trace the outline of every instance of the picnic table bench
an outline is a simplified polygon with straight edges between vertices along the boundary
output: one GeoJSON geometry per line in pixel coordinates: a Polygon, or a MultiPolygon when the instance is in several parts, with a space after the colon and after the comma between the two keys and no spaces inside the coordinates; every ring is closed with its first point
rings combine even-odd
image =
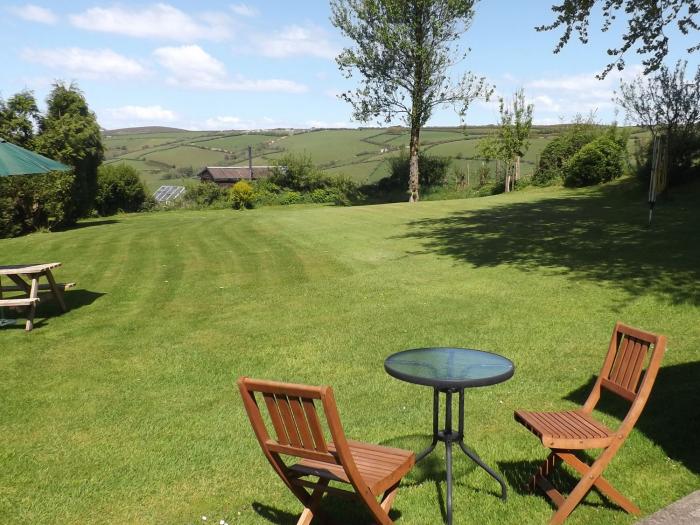
{"type": "Polygon", "coordinates": [[[75,283],[56,283],[51,270],[61,266],[59,262],[52,263],[26,264],[0,266],[0,279],[5,276],[15,283],[14,285],[4,286],[0,283],[0,307],[28,307],[27,321],[25,327],[26,332],[32,330],[37,303],[40,303],[39,291],[48,291],[57,301],[62,311],[66,312],[67,308],[63,296],[64,291],[75,286],[75,283]],[[23,292],[26,296],[4,298],[3,294],[9,292],[23,292]],[[39,284],[39,278],[44,277],[48,281],[44,284],[39,284]]]}

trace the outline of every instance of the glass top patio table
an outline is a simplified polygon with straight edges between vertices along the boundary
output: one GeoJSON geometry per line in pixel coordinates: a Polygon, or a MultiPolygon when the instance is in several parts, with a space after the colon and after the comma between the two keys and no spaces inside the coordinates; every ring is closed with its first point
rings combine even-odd
{"type": "Polygon", "coordinates": [[[492,385],[505,381],[514,375],[514,365],[510,360],[500,355],[480,350],[460,348],[438,347],[436,348],[423,348],[407,350],[393,354],[386,359],[384,364],[386,372],[396,378],[410,383],[435,387],[441,390],[452,388],[456,389],[492,385]]]}
{"type": "Polygon", "coordinates": [[[387,357],[384,364],[386,372],[397,379],[415,384],[433,387],[433,431],[432,442],[427,448],[416,455],[416,464],[434,451],[439,440],[445,444],[446,452],[446,476],[447,486],[445,502],[446,524],[452,525],[452,445],[457,445],[464,453],[498,482],[501,487],[501,497],[504,501],[507,496],[506,484],[500,476],[492,469],[471,449],[464,444],[464,392],[466,388],[492,385],[506,381],[514,374],[514,364],[509,359],[494,353],[472,349],[444,347],[403,350],[387,357]],[[445,394],[445,428],[439,430],[439,401],[440,393],[445,394]],[[452,404],[452,397],[455,392],[459,396],[457,429],[453,429],[452,404]]]}

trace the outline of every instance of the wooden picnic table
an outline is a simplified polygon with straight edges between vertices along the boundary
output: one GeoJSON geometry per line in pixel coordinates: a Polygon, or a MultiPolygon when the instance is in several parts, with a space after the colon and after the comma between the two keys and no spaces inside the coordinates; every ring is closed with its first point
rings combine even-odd
{"type": "Polygon", "coordinates": [[[24,306],[28,307],[27,321],[25,327],[26,332],[32,330],[37,303],[40,302],[39,290],[48,290],[58,303],[62,310],[66,313],[67,309],[62,293],[67,289],[73,287],[75,283],[57,284],[51,271],[60,266],[59,262],[52,263],[7,265],[0,267],[0,279],[5,276],[16,284],[9,286],[3,286],[0,280],[0,307],[20,307],[24,306]],[[7,292],[21,292],[25,295],[5,299],[3,294],[7,292]],[[46,277],[47,284],[39,284],[39,278],[46,277]]]}

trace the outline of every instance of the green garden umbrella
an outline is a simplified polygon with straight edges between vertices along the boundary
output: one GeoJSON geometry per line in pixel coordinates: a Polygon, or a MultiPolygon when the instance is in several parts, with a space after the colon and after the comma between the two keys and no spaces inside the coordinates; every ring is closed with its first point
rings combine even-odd
{"type": "Polygon", "coordinates": [[[8,142],[0,137],[0,176],[18,175],[39,174],[47,173],[53,171],[66,171],[72,169],[68,166],[21,147],[8,142]]]}

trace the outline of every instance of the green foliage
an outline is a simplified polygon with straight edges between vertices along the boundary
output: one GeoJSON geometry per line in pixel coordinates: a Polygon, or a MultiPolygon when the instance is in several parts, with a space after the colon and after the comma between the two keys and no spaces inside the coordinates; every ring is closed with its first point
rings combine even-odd
{"type": "Polygon", "coordinates": [[[330,185],[330,178],[325,175],[314,163],[310,155],[303,153],[298,154],[292,153],[288,153],[277,160],[271,176],[270,181],[278,186],[300,192],[307,192],[330,185]]]}
{"type": "MultiPolygon", "coordinates": [[[[685,78],[687,63],[678,61],[673,71],[664,64],[653,78],[640,76],[629,82],[621,82],[620,95],[617,101],[625,110],[629,120],[650,130],[652,136],[662,136],[668,147],[668,166],[669,182],[672,184],[683,180],[693,173],[700,172],[694,165],[700,158],[700,66],[692,79],[685,78]]],[[[638,164],[643,167],[642,172],[647,177],[651,170],[651,147],[647,152],[646,158],[638,164]]]]}
{"type": "Polygon", "coordinates": [[[626,167],[626,151],[625,147],[626,135],[608,132],[585,145],[569,159],[564,167],[565,176],[565,185],[576,187],[593,185],[611,181],[623,175],[626,167]]]}
{"type": "Polygon", "coordinates": [[[198,183],[187,188],[182,200],[184,205],[189,207],[202,208],[214,206],[223,207],[227,196],[226,191],[222,189],[216,184],[209,181],[198,183]]]}
{"type": "Polygon", "coordinates": [[[98,171],[98,187],[95,202],[95,209],[102,216],[112,215],[118,212],[134,212],[142,210],[148,199],[145,186],[139,177],[138,171],[131,166],[121,163],[101,166],[98,171]]]}
{"type": "MultiPolygon", "coordinates": [[[[418,156],[418,161],[419,171],[422,175],[422,185],[428,188],[438,186],[444,185],[447,181],[451,159],[447,157],[442,157],[434,156],[421,152],[418,156]]],[[[403,150],[400,155],[389,160],[390,166],[390,176],[380,180],[378,184],[382,188],[389,190],[393,190],[406,188],[408,184],[410,169],[410,159],[408,154],[403,150]]]]}
{"type": "Polygon", "coordinates": [[[237,181],[229,190],[229,197],[231,204],[234,209],[245,209],[253,207],[254,199],[254,189],[247,181],[237,181]]]}
{"type": "Polygon", "coordinates": [[[529,146],[529,140],[534,106],[525,102],[524,90],[520,89],[514,95],[512,102],[507,103],[503,97],[499,97],[499,110],[500,120],[495,134],[488,136],[481,140],[477,146],[477,150],[482,158],[486,160],[495,159],[501,160],[505,169],[502,177],[505,183],[505,191],[511,191],[514,187],[515,179],[516,159],[524,156],[529,146]]]}
{"type": "Polygon", "coordinates": [[[73,167],[75,175],[72,196],[74,215],[68,219],[74,221],[79,217],[84,216],[93,208],[97,187],[97,170],[103,159],[103,148],[100,129],[94,113],[90,110],[83,94],[74,84],[68,85],[57,81],[47,99],[47,112],[39,120],[39,133],[35,139],[36,151],[73,167]]]}
{"type": "Polygon", "coordinates": [[[5,101],[0,98],[0,137],[8,141],[31,150],[34,137],[34,129],[38,121],[39,113],[36,101],[32,91],[25,90],[14,95],[5,101]]]}
{"type": "MultiPolygon", "coordinates": [[[[602,30],[607,31],[616,18],[627,17],[627,30],[622,36],[622,45],[618,48],[608,49],[607,54],[616,58],[606,66],[600,77],[604,78],[614,67],[621,71],[625,66],[624,54],[636,46],[637,53],[648,55],[643,61],[645,75],[660,68],[669,50],[668,26],[675,24],[683,35],[700,30],[700,22],[695,19],[699,12],[696,0],[665,0],[663,3],[643,0],[607,0],[603,2],[575,0],[560,0],[551,7],[557,18],[550,24],[538,27],[537,31],[548,31],[562,27],[564,31],[554,51],[556,54],[568,43],[573,32],[578,33],[579,40],[585,44],[589,38],[589,26],[594,6],[598,4],[602,6],[602,30]]],[[[690,53],[700,50],[700,43],[686,50],[690,53]]]]}
{"type": "Polygon", "coordinates": [[[563,181],[565,177],[564,167],[571,157],[577,153],[581,148],[601,135],[604,129],[594,124],[591,118],[585,120],[578,118],[576,123],[571,126],[558,137],[549,142],[542,152],[537,168],[532,178],[533,185],[544,186],[563,181]]]}
{"type": "Polygon", "coordinates": [[[46,174],[0,177],[0,237],[12,237],[40,229],[49,229],[71,223],[73,215],[71,193],[74,182],[73,174],[66,172],[54,172],[46,174]]]}
{"type": "Polygon", "coordinates": [[[304,198],[300,192],[292,190],[288,190],[281,193],[277,202],[280,204],[285,205],[298,204],[304,202],[304,198]]]}
{"type": "Polygon", "coordinates": [[[266,182],[260,181],[257,186],[258,200],[264,200],[271,203],[284,204],[292,204],[302,202],[334,203],[340,205],[348,205],[360,197],[357,184],[349,178],[344,176],[331,177],[327,175],[315,165],[309,155],[289,153],[282,157],[276,162],[271,176],[266,182]],[[281,192],[288,189],[287,194],[281,192]]]}

